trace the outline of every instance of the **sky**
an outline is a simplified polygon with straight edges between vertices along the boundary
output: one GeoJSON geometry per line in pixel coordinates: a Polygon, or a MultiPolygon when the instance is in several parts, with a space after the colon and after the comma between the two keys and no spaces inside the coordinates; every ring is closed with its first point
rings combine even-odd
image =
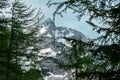
{"type": "MultiPolygon", "coordinates": [[[[83,17],[80,21],[78,21],[76,16],[78,15],[73,14],[71,10],[68,10],[67,13],[65,13],[64,12],[63,17],[61,17],[57,15],[55,19],[55,25],[57,26],[61,26],[71,28],[79,31],[85,35],[87,37],[92,39],[97,37],[98,36],[96,32],[91,29],[93,28],[89,26],[85,21],[86,21],[88,16],[83,17]]],[[[44,14],[46,19],[49,18],[53,19],[53,12],[55,11],[56,7],[57,6],[51,6],[49,9],[47,5],[46,5],[49,0],[25,0],[26,4],[32,5],[34,7],[41,8],[43,13],[44,14]]],[[[63,1],[61,0],[51,0],[54,1],[63,1]]]]}

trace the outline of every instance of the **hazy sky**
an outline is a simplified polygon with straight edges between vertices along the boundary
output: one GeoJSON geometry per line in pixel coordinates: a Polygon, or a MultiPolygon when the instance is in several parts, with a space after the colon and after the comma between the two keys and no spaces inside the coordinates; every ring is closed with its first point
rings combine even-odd
{"type": "MultiPolygon", "coordinates": [[[[72,11],[69,10],[68,12],[63,15],[63,17],[57,16],[56,15],[55,25],[57,26],[61,26],[71,28],[77,30],[81,32],[86,36],[90,38],[93,38],[97,36],[96,32],[94,31],[92,31],[92,29],[85,21],[87,18],[87,16],[83,18],[82,18],[80,22],[77,20],[76,15],[73,14],[72,11]]],[[[30,4],[34,7],[40,8],[39,7],[43,10],[42,11],[44,14],[47,20],[48,17],[49,18],[53,18],[53,12],[55,11],[56,7],[55,6],[51,6],[49,9],[46,5],[49,0],[25,0],[27,4],[30,4]]],[[[61,0],[52,0],[55,1],[63,1],[61,0]]]]}

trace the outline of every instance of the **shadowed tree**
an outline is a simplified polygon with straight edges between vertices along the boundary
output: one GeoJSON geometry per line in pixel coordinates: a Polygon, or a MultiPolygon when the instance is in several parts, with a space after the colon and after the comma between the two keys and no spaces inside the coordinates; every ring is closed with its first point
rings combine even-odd
{"type": "MultiPolygon", "coordinates": [[[[119,25],[120,19],[120,0],[64,0],[66,1],[57,2],[53,2],[49,1],[48,6],[55,5],[57,6],[55,13],[54,11],[54,16],[57,15],[62,15],[62,13],[68,11],[66,10],[70,9],[75,13],[77,14],[77,18],[80,19],[81,19],[81,17],[88,15],[89,19],[86,22],[93,27],[93,30],[97,31],[99,34],[102,33],[101,36],[88,42],[84,42],[83,40],[83,44],[87,46],[87,48],[86,48],[88,52],[86,54],[90,53],[91,55],[89,56],[93,56],[90,58],[93,59],[91,66],[87,66],[87,68],[79,73],[79,77],[81,77],[81,75],[84,75],[84,79],[88,79],[88,80],[92,79],[105,80],[116,80],[120,79],[120,50],[120,23],[119,25]],[[97,22],[94,22],[95,21],[97,22]]],[[[80,69],[82,69],[81,67],[80,69]]],[[[77,44],[77,41],[76,42],[77,44]]]]}
{"type": "Polygon", "coordinates": [[[6,9],[9,7],[8,1],[6,0],[1,0],[0,3],[0,80],[5,80],[6,68],[6,58],[7,50],[9,46],[9,42],[10,34],[8,33],[10,33],[8,25],[8,19],[6,15],[8,15],[5,10],[6,9]]]}
{"type": "MultiPolygon", "coordinates": [[[[24,78],[24,76],[26,72],[26,68],[33,68],[33,70],[35,69],[39,71],[39,63],[38,58],[40,58],[38,54],[39,52],[39,48],[38,44],[40,44],[41,39],[42,41],[41,35],[39,35],[39,31],[42,26],[41,27],[41,22],[44,17],[41,11],[39,10],[38,12],[31,8],[31,6],[29,7],[28,8],[22,0],[16,0],[12,3],[12,7],[10,12],[11,14],[11,18],[3,19],[1,21],[1,30],[0,39],[3,39],[3,41],[0,41],[0,48],[1,46],[0,55],[3,57],[0,57],[0,61],[2,61],[0,65],[5,66],[2,68],[0,68],[0,70],[4,69],[3,72],[3,73],[6,72],[6,80],[20,80],[24,79],[26,80],[26,78],[24,78]],[[5,59],[5,62],[4,60],[2,59],[5,59]],[[3,30],[2,28],[3,26],[3,30]],[[2,62],[4,61],[4,63],[2,62]],[[28,63],[30,64],[27,64],[28,63]]],[[[39,78],[37,76],[36,80],[39,78]]],[[[38,73],[34,73],[32,74],[36,74],[38,73]]],[[[41,78],[41,74],[39,74],[40,76],[41,78]]],[[[5,80],[5,77],[4,79],[1,80],[5,80]]],[[[4,3],[4,0],[3,1],[4,3]]]]}

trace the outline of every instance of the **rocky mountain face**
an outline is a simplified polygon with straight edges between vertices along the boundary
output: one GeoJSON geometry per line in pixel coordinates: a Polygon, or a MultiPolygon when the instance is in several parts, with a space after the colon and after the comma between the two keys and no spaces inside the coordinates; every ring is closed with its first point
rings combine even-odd
{"type": "Polygon", "coordinates": [[[85,40],[86,38],[82,33],[76,30],[69,28],[58,26],[60,27],[56,27],[54,23],[51,19],[48,19],[43,22],[44,27],[41,30],[41,34],[44,35],[44,39],[41,44],[40,46],[42,49],[40,51],[40,55],[44,56],[44,58],[40,61],[41,69],[42,72],[45,78],[45,80],[71,80],[71,76],[70,72],[66,69],[61,67],[56,63],[58,62],[63,62],[61,63],[65,64],[67,63],[67,59],[65,57],[67,56],[64,56],[70,53],[70,45],[63,37],[71,38],[76,39],[81,39],[85,40]]]}

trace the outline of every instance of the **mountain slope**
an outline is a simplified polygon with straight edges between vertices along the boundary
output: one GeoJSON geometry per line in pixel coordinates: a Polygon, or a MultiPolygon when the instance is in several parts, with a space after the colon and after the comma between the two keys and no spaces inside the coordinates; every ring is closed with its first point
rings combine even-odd
{"type": "Polygon", "coordinates": [[[67,69],[62,68],[56,63],[59,62],[63,62],[61,63],[65,64],[67,63],[67,59],[65,58],[66,56],[64,55],[68,55],[70,52],[70,45],[63,37],[71,38],[75,39],[79,39],[86,40],[86,37],[80,32],[76,30],[69,28],[58,26],[60,27],[56,27],[54,23],[51,19],[47,19],[47,20],[43,22],[44,28],[45,29],[41,29],[42,34],[46,35],[44,36],[44,40],[41,44],[40,46],[43,48],[40,52],[40,56],[41,55],[46,57],[44,58],[40,61],[41,67],[41,71],[42,71],[44,76],[46,76],[46,80],[69,80],[66,78],[70,78],[70,75],[72,74],[68,74],[68,73],[67,69]],[[59,76],[61,75],[62,77],[59,76]]]}

